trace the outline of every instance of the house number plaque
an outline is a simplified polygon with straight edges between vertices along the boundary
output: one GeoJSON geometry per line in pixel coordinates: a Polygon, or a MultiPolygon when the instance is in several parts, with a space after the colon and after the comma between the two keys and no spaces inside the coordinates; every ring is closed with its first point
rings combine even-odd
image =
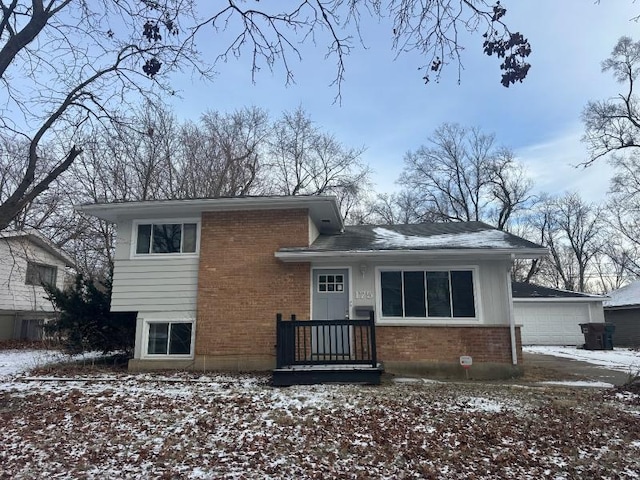
{"type": "Polygon", "coordinates": [[[372,299],[373,297],[373,292],[371,291],[356,291],[355,294],[355,298],[358,299],[372,299]]]}

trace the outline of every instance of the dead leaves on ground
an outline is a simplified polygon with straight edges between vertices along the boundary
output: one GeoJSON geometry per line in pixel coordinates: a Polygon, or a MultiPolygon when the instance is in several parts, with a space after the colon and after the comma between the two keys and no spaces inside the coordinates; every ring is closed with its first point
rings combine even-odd
{"type": "Polygon", "coordinates": [[[112,478],[416,478],[439,479],[545,478],[632,478],[640,468],[640,426],[636,395],[594,390],[498,387],[475,384],[394,384],[377,387],[349,386],[315,386],[274,389],[264,379],[213,377],[192,381],[155,382],[147,377],[123,376],[120,382],[39,382],[4,384],[0,393],[0,461],[3,478],[112,478]]]}

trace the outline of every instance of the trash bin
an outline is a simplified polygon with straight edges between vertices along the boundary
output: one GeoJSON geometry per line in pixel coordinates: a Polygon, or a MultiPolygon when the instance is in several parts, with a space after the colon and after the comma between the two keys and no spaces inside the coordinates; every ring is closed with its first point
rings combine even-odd
{"type": "Polygon", "coordinates": [[[603,342],[605,351],[606,350],[613,350],[613,335],[615,331],[615,325],[610,323],[606,323],[605,326],[605,330],[603,340],[604,338],[604,342],[603,342]]]}
{"type": "Polygon", "coordinates": [[[585,323],[580,325],[585,341],[584,348],[588,350],[613,350],[613,342],[612,338],[615,326],[611,324],[599,323],[585,323]]]}

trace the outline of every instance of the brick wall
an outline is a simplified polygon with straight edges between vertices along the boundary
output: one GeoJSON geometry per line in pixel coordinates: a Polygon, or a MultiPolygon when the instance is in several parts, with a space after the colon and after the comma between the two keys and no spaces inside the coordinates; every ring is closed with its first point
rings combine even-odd
{"type": "Polygon", "coordinates": [[[278,261],[273,254],[281,247],[308,246],[308,214],[306,210],[295,210],[244,211],[236,212],[203,212],[197,303],[196,362],[214,368],[270,368],[275,362],[275,319],[278,312],[287,317],[294,312],[300,318],[308,318],[310,305],[310,264],[288,264],[278,261]]]}
{"type": "MultiPolygon", "coordinates": [[[[459,363],[459,356],[466,355],[472,356],[474,363],[512,363],[511,350],[510,331],[508,326],[449,327],[431,326],[410,327],[392,326],[377,326],[376,331],[378,360],[385,362],[442,362],[459,363]]],[[[522,352],[519,327],[516,327],[516,340],[518,356],[518,363],[522,363],[522,352]]]]}

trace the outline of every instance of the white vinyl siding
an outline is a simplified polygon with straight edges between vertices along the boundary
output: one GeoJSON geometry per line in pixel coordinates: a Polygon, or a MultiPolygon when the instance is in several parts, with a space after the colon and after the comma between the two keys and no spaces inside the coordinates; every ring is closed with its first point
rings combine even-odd
{"type": "MultiPolygon", "coordinates": [[[[197,254],[157,255],[132,255],[135,249],[134,221],[118,222],[118,235],[115,255],[111,311],[122,311],[153,312],[155,311],[176,312],[194,311],[196,308],[199,259],[197,254]]],[[[196,222],[196,220],[175,219],[174,223],[196,222]]],[[[155,221],[146,223],[170,223],[171,220],[155,221]]]]}
{"type": "Polygon", "coordinates": [[[0,239],[0,311],[31,311],[50,312],[54,311],[53,305],[47,300],[45,292],[41,285],[31,285],[27,283],[27,268],[28,262],[52,266],[57,269],[56,286],[61,289],[64,287],[65,265],[60,259],[23,238],[19,238],[0,239]]]}
{"type": "Polygon", "coordinates": [[[111,311],[155,311],[159,309],[178,312],[196,309],[199,258],[190,257],[182,259],[175,258],[139,260],[119,260],[115,261],[111,305],[111,311]]]}

